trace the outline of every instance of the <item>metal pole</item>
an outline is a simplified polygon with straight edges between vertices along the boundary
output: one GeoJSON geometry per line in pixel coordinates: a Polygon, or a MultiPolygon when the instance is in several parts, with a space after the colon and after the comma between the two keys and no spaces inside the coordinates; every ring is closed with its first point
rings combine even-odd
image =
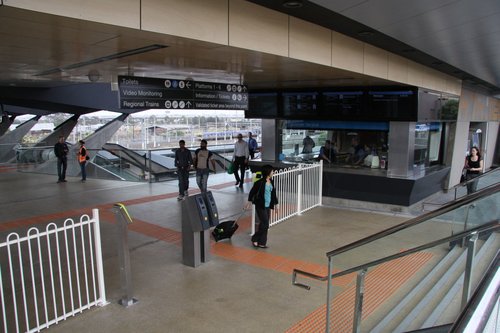
{"type": "Polygon", "coordinates": [[[331,278],[333,271],[333,261],[331,257],[329,257],[328,260],[328,268],[327,293],[326,314],[326,327],[325,332],[328,333],[330,332],[330,321],[331,303],[330,305],[331,300],[332,282],[332,278],[331,278]]]}
{"type": "Polygon", "coordinates": [[[471,284],[471,275],[474,264],[475,249],[475,245],[478,238],[478,233],[474,232],[470,237],[467,246],[467,254],[465,270],[464,274],[464,278],[463,289],[462,294],[461,309],[464,309],[468,301],[470,296],[471,284]]]}
{"type": "Polygon", "coordinates": [[[152,180],[152,173],[153,175],[152,168],[152,162],[151,157],[152,153],[151,150],[148,150],[149,168],[149,183],[150,183],[154,182],[152,180]]]}
{"type": "MultiPolygon", "coordinates": [[[[468,223],[469,210],[470,210],[472,204],[469,204],[466,209],[466,211],[464,223],[464,231],[467,231],[468,223]]],[[[460,241],[461,247],[464,247],[465,243],[465,239],[463,239],[460,241]]]]}
{"type": "Polygon", "coordinates": [[[320,164],[319,179],[319,205],[322,206],[322,196],[323,178],[323,160],[320,160],[320,164]]]}
{"type": "Polygon", "coordinates": [[[298,186],[297,193],[297,214],[300,215],[301,215],[302,211],[302,187],[303,175],[302,166],[303,165],[299,164],[298,169],[298,178],[297,182],[298,186]]]}
{"type": "Polygon", "coordinates": [[[360,333],[360,326],[361,322],[362,312],[364,293],[364,283],[367,270],[364,269],[358,273],[357,277],[356,292],[355,307],[354,312],[353,329],[353,333],[360,333]]]}
{"type": "Polygon", "coordinates": [[[132,283],[132,277],[130,261],[130,256],[128,242],[128,224],[132,222],[131,218],[123,204],[115,204],[113,207],[118,226],[118,253],[120,268],[121,287],[122,289],[123,295],[119,302],[123,307],[128,307],[138,302],[132,296],[133,292],[132,283]]]}

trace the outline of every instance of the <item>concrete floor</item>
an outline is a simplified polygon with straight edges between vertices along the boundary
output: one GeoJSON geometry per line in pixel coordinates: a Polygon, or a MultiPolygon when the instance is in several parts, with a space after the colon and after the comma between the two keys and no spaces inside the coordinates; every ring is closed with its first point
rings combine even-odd
{"type": "MultiPolygon", "coordinates": [[[[336,208],[320,207],[270,228],[268,249],[254,249],[250,243],[248,214],[240,220],[240,228],[231,240],[212,244],[212,260],[196,268],[182,265],[182,249],[180,245],[181,217],[181,202],[177,202],[177,181],[146,184],[88,179],[85,184],[74,178],[69,178],[67,183],[57,184],[54,176],[21,172],[4,166],[0,171],[0,242],[11,232],[24,233],[29,226],[36,226],[42,229],[46,223],[62,221],[69,217],[78,218],[82,213],[90,214],[92,208],[100,208],[106,290],[108,305],[91,309],[49,328],[48,332],[300,332],[296,325],[326,303],[326,284],[310,280],[306,281],[313,286],[309,291],[292,286],[290,272],[295,267],[325,272],[327,263],[326,252],[407,220],[409,216],[336,208]],[[134,291],[133,295],[139,302],[127,309],[116,303],[121,298],[119,269],[117,259],[116,228],[108,206],[117,202],[124,202],[134,220],[140,221],[133,231],[128,231],[134,291]],[[146,224],[157,226],[178,235],[175,240],[166,240],[144,232],[141,226],[146,224]]],[[[215,197],[222,220],[233,219],[241,210],[252,184],[246,182],[243,191],[234,186],[234,178],[226,174],[216,174],[209,177],[209,188],[215,197]]],[[[354,263],[368,259],[378,251],[397,250],[407,247],[407,237],[392,240],[390,247],[375,245],[369,250],[344,255],[334,262],[336,270],[346,268],[354,263]]],[[[354,283],[352,279],[346,283],[334,284],[334,293],[340,293],[354,283]]],[[[197,193],[195,180],[190,178],[191,193],[197,193]]]]}

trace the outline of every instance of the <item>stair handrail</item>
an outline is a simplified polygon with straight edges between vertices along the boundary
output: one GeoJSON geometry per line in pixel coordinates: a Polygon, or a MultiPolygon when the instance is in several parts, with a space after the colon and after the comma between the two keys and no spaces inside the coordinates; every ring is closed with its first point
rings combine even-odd
{"type": "MultiPolygon", "coordinates": [[[[448,189],[447,192],[451,191],[452,189],[454,192],[454,200],[458,199],[457,198],[457,193],[458,189],[465,187],[468,184],[472,182],[478,181],[483,178],[491,176],[492,173],[500,171],[500,169],[494,168],[492,168],[487,171],[483,173],[482,173],[477,177],[461,182],[448,189]]],[[[446,204],[446,203],[423,202],[422,202],[422,208],[426,205],[442,206],[446,204]]]]}
{"type": "MultiPolygon", "coordinates": [[[[481,301],[485,295],[488,288],[493,281],[494,278],[500,264],[500,250],[498,250],[494,259],[489,266],[474,292],[467,303],[467,304],[449,330],[450,333],[464,332],[466,327],[468,326],[481,301]]],[[[475,324],[477,325],[477,332],[482,332],[486,326],[487,322],[491,315],[499,296],[499,289],[496,289],[495,296],[491,297],[490,301],[482,313],[480,320],[476,320],[475,324]]]]}
{"type": "MultiPolygon", "coordinates": [[[[357,272],[355,304],[353,327],[353,332],[359,332],[361,322],[363,301],[364,297],[364,282],[366,274],[369,268],[390,261],[437,246],[441,244],[467,237],[470,237],[467,250],[468,254],[468,259],[466,263],[464,281],[470,281],[470,277],[472,272],[475,244],[480,233],[487,231],[495,232],[500,230],[500,220],[495,220],[474,228],[437,240],[428,243],[423,245],[388,256],[332,274],[332,261],[329,257],[329,262],[328,275],[325,277],[321,277],[314,274],[296,269],[293,270],[292,281],[293,285],[310,290],[310,286],[296,282],[297,273],[308,277],[323,281],[328,280],[327,291],[326,322],[326,333],[330,333],[330,302],[331,284],[332,279],[352,273],[357,272]]],[[[462,306],[464,307],[466,303],[469,299],[470,283],[464,283],[464,287],[462,291],[462,306]]]]}
{"type": "MultiPolygon", "coordinates": [[[[340,254],[367,244],[424,222],[430,219],[448,212],[500,191],[500,183],[497,183],[480,190],[464,197],[457,199],[434,211],[429,212],[402,223],[369,236],[326,253],[328,260],[328,272],[326,276],[323,276],[297,269],[294,269],[292,273],[292,285],[304,288],[309,290],[310,286],[297,282],[296,279],[299,274],[310,278],[322,281],[328,280],[327,288],[326,327],[326,332],[329,333],[330,321],[330,301],[332,286],[331,279],[359,270],[356,285],[356,299],[354,324],[354,328],[358,326],[361,319],[360,315],[361,311],[364,289],[364,277],[368,268],[361,267],[372,263],[372,262],[362,265],[341,272],[333,274],[333,257],[340,254]]],[[[418,247],[420,251],[431,246],[429,244],[439,243],[448,241],[461,239],[473,234],[476,230],[475,236],[477,239],[477,232],[483,228],[491,227],[491,223],[495,224],[495,230],[498,230],[498,221],[494,221],[487,224],[474,228],[459,233],[418,247]]],[[[406,251],[374,261],[378,264],[395,259],[394,256],[409,255],[408,251],[415,250],[411,249],[406,251]]]]}
{"type": "MultiPolygon", "coordinates": [[[[459,207],[470,203],[482,198],[500,191],[500,184],[494,184],[465,197],[456,200],[434,211],[429,212],[379,232],[326,253],[326,256],[329,258],[365,245],[374,241],[388,236],[400,231],[424,222],[430,219],[453,210],[459,207]]],[[[293,281],[295,281],[297,273],[317,280],[324,281],[328,278],[328,275],[323,276],[297,269],[293,269],[293,281]]],[[[459,239],[462,237],[458,237],[455,239],[459,239]]]]}
{"type": "MultiPolygon", "coordinates": [[[[335,273],[330,276],[331,279],[337,278],[345,275],[372,267],[390,261],[431,248],[441,244],[464,238],[476,233],[480,233],[488,230],[495,231],[500,230],[500,220],[494,220],[480,226],[433,241],[401,252],[378,259],[335,273]]],[[[324,276],[320,276],[309,272],[298,269],[293,270],[292,284],[309,290],[311,286],[296,282],[296,276],[299,274],[320,281],[325,281],[328,279],[328,275],[324,276]]]]}
{"type": "Polygon", "coordinates": [[[455,185],[450,189],[453,189],[455,192],[455,200],[457,196],[457,189],[463,187],[472,182],[480,180],[482,178],[491,176],[491,174],[492,174],[499,171],[499,169],[495,168],[490,168],[489,170],[480,174],[476,177],[468,180],[466,180],[455,185]]]}
{"type": "Polygon", "coordinates": [[[436,210],[425,213],[419,216],[369,236],[326,253],[326,256],[329,258],[356,248],[393,234],[397,232],[422,223],[430,219],[451,211],[455,209],[473,202],[477,200],[500,191],[500,183],[497,183],[484,188],[465,197],[459,198],[436,210]]]}

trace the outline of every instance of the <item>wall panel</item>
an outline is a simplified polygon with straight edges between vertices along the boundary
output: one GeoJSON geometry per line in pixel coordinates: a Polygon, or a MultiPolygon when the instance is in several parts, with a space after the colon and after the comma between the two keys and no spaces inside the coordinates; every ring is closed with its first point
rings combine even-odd
{"type": "Polygon", "coordinates": [[[140,28],[140,0],[65,0],[3,0],[4,5],[46,13],[74,18],[115,25],[133,28],[140,28]]]}
{"type": "Polygon", "coordinates": [[[363,42],[356,40],[342,34],[332,31],[332,66],[338,68],[347,70],[359,73],[363,73],[363,59],[364,49],[363,42]]]}
{"type": "Polygon", "coordinates": [[[331,32],[330,30],[308,22],[292,17],[290,17],[289,44],[289,56],[293,58],[311,62],[330,66],[332,49],[331,42],[331,32]]]}
{"type": "Polygon", "coordinates": [[[408,65],[406,59],[392,53],[388,53],[388,79],[394,81],[402,83],[407,83],[408,79],[408,65]]]}
{"type": "Polygon", "coordinates": [[[242,0],[230,0],[229,7],[229,45],[231,46],[254,50],[277,55],[285,56],[289,56],[288,35],[288,16],[242,0]]]}
{"type": "Polygon", "coordinates": [[[228,4],[227,0],[185,0],[181,1],[173,0],[142,0],[142,29],[150,31],[205,41],[227,45],[228,43],[228,4]]]}
{"type": "Polygon", "coordinates": [[[387,79],[388,77],[388,52],[379,48],[370,45],[365,43],[364,46],[364,68],[363,72],[364,74],[380,78],[387,79]]]}

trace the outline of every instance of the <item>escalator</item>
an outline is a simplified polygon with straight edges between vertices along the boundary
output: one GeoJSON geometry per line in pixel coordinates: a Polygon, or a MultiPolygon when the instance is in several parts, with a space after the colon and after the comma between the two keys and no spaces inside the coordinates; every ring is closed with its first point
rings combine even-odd
{"type": "MultiPolygon", "coordinates": [[[[156,182],[177,179],[177,174],[175,166],[175,149],[153,150],[132,150],[117,144],[107,143],[103,146],[103,150],[98,153],[94,162],[103,168],[125,180],[134,181],[148,180],[156,182]]],[[[226,172],[231,161],[219,153],[212,151],[217,173],[226,172]]],[[[194,150],[191,151],[194,159],[194,150]]],[[[194,169],[190,172],[194,175],[194,169]]]]}

